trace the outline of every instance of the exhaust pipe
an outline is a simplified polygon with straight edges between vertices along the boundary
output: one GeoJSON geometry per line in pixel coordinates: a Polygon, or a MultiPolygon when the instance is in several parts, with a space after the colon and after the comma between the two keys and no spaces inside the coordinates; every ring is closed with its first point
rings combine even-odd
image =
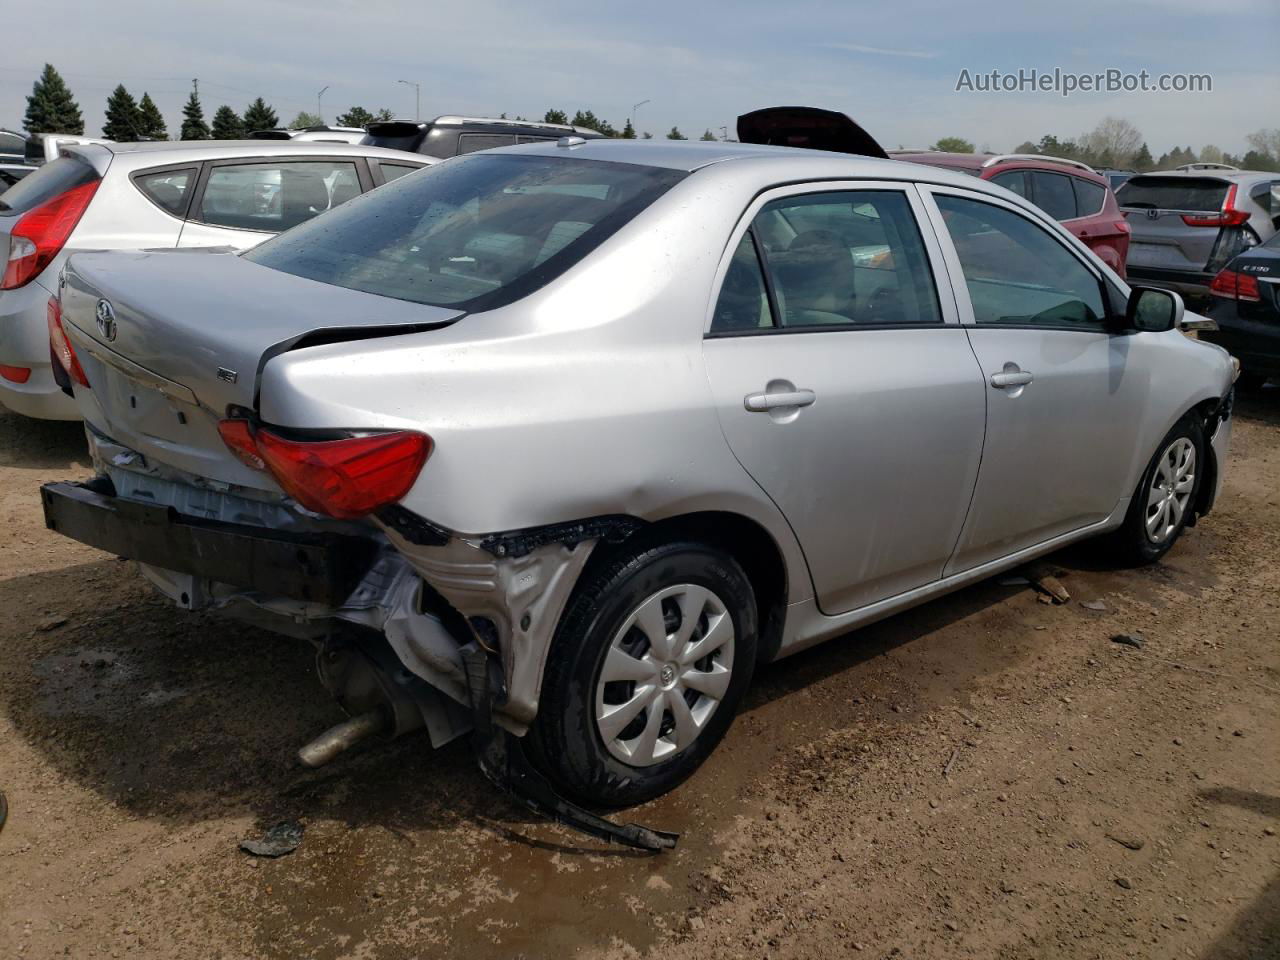
{"type": "Polygon", "coordinates": [[[366,739],[383,731],[387,725],[384,714],[379,708],[346,720],[331,728],[302,747],[296,755],[303,765],[313,768],[318,768],[328,763],[340,754],[366,739]]]}

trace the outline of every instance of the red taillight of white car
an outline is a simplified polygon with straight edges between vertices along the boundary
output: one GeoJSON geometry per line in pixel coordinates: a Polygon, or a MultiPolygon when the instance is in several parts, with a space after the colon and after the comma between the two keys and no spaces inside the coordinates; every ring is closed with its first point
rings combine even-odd
{"type": "Polygon", "coordinates": [[[1248,211],[1235,209],[1234,204],[1237,194],[1237,185],[1232,183],[1229,187],[1220,211],[1216,213],[1200,214],[1182,214],[1182,219],[1187,226],[1217,227],[1229,227],[1240,226],[1248,222],[1250,215],[1248,211]]]}
{"type": "Polygon", "coordinates": [[[87,208],[100,182],[96,179],[70,189],[35,207],[20,217],[11,229],[8,254],[3,276],[0,280],[0,291],[24,286],[40,273],[59,253],[87,208]]]}
{"type": "Polygon", "coordinates": [[[57,297],[50,297],[47,306],[47,320],[51,349],[58,362],[75,383],[87,388],[91,386],[66,334],[61,320],[60,303],[57,297]]]}
{"type": "Polygon", "coordinates": [[[1257,277],[1228,269],[1222,269],[1213,279],[1210,286],[1210,292],[1215,295],[1230,299],[1258,302],[1261,298],[1257,277]]]}
{"type": "Polygon", "coordinates": [[[279,435],[266,428],[254,428],[245,418],[220,421],[218,430],[228,448],[248,467],[269,472],[285,492],[309,510],[337,518],[350,519],[360,518],[401,499],[412,486],[433,449],[431,437],[414,431],[399,431],[331,440],[296,440],[279,435]]]}

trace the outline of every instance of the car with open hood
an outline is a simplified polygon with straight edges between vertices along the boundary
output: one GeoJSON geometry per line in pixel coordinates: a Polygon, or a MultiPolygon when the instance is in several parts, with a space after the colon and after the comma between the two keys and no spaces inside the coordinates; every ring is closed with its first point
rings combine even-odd
{"type": "Polygon", "coordinates": [[[652,848],[675,842],[662,832],[609,823],[582,807],[628,805],[660,795],[691,775],[727,732],[757,667],[1083,538],[1108,535],[1114,556],[1151,563],[1212,507],[1225,467],[1235,366],[1226,351],[1181,334],[1203,324],[1169,291],[1131,287],[1042,209],[973,176],[899,161],[777,146],[566,139],[455,158],[356,198],[243,254],[83,253],[69,259],[48,310],[60,375],[85,417],[95,477],[42,488],[49,527],[128,559],[179,607],[219,612],[316,643],[321,680],[351,717],[301,750],[304,762],[320,764],[367,736],[423,730],[437,746],[470,731],[484,771],[534,809],[597,834],[652,848]]]}

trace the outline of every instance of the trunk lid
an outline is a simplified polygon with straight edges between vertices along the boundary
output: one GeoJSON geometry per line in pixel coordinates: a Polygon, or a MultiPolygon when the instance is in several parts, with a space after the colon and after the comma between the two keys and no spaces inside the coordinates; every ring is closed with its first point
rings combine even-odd
{"type": "Polygon", "coordinates": [[[739,116],[737,122],[738,139],[745,143],[780,145],[839,152],[887,159],[888,155],[875,139],[845,114],[818,108],[792,106],[764,108],[739,116]]]}
{"type": "Polygon", "coordinates": [[[1184,215],[1211,215],[1221,211],[1231,185],[1229,181],[1214,177],[1140,175],[1127,180],[1117,193],[1117,199],[1132,230],[1127,262],[1129,266],[1190,272],[1206,272],[1220,233],[1220,228],[1187,225],[1184,215]]]}
{"type": "Polygon", "coordinates": [[[270,357],[311,344],[398,334],[443,326],[458,318],[463,312],[377,296],[285,274],[226,253],[168,251],[80,254],[69,259],[61,292],[63,325],[92,386],[76,394],[85,417],[104,434],[160,462],[200,476],[241,485],[271,487],[270,480],[245,468],[225,449],[216,425],[234,407],[256,409],[260,372],[270,357]]]}

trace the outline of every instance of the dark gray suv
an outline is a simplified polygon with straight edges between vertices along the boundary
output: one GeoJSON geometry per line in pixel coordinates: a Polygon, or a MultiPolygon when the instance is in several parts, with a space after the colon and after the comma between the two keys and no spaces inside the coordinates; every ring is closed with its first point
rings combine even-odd
{"type": "Polygon", "coordinates": [[[1127,276],[1132,280],[1160,285],[1190,297],[1207,297],[1213,277],[1236,255],[1271,238],[1280,226],[1280,173],[1217,168],[1157,172],[1134,176],[1121,185],[1115,195],[1132,230],[1127,262],[1127,276]]]}
{"type": "Polygon", "coordinates": [[[602,138],[603,134],[587,128],[533,121],[465,117],[446,115],[431,121],[402,120],[376,121],[367,125],[363,144],[423,154],[443,159],[487,149],[524,143],[557,140],[567,135],[590,139],[602,138]]]}

